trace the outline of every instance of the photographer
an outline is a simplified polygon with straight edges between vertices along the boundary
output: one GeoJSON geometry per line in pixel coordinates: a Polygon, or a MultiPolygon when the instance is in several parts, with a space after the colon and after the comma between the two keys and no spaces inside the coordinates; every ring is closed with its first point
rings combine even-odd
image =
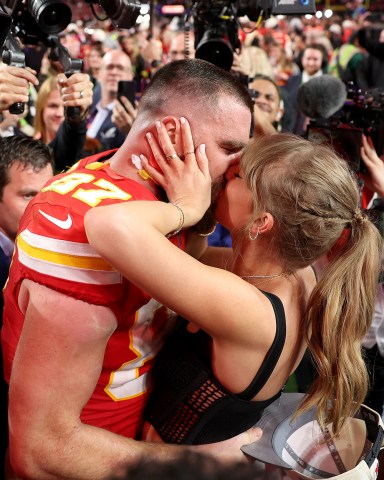
{"type": "Polygon", "coordinates": [[[361,157],[369,172],[366,174],[361,173],[360,175],[364,182],[364,186],[373,192],[377,193],[378,196],[384,198],[384,165],[383,161],[377,154],[372,142],[371,138],[367,137],[363,134],[362,139],[361,157]]]}
{"type": "Polygon", "coordinates": [[[359,87],[366,88],[383,88],[384,86],[383,76],[384,72],[384,34],[384,25],[378,20],[381,20],[371,15],[367,15],[363,21],[363,27],[358,32],[358,39],[360,46],[366,50],[367,54],[363,62],[364,76],[365,83],[361,83],[359,87]]]}
{"type": "MultiPolygon", "coordinates": [[[[58,79],[60,95],[60,100],[63,104],[64,108],[71,107],[80,107],[80,117],[72,119],[66,115],[57,132],[55,137],[49,144],[54,151],[55,165],[56,170],[61,170],[78,160],[85,140],[86,129],[85,128],[85,120],[89,106],[92,101],[92,84],[87,74],[77,73],[68,78],[63,74],[59,74],[58,79]]],[[[40,84],[33,70],[28,68],[15,67],[0,63],[0,110],[5,111],[9,109],[11,105],[17,102],[26,103],[29,97],[29,83],[35,86],[40,84]]]]}
{"type": "Polygon", "coordinates": [[[368,53],[380,59],[384,59],[384,45],[381,32],[380,32],[379,36],[377,35],[378,29],[375,25],[374,18],[367,16],[364,21],[365,26],[358,31],[358,38],[360,46],[366,49],[368,53]]]}

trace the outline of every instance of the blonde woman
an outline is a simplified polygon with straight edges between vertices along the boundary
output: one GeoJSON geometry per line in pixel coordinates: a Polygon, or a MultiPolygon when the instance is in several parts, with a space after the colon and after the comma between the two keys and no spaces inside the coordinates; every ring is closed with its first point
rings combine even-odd
{"type": "Polygon", "coordinates": [[[150,175],[166,189],[170,203],[132,202],[93,209],[86,214],[86,229],[91,245],[127,278],[160,302],[168,306],[187,320],[179,325],[160,354],[152,376],[154,383],[147,418],[163,441],[174,443],[207,443],[225,439],[245,430],[259,419],[265,407],[279,396],[286,381],[298,365],[308,345],[315,359],[319,375],[300,410],[306,410],[315,405],[320,426],[332,423],[334,434],[340,432],[344,419],[353,413],[365,396],[367,388],[367,375],[361,353],[361,342],[372,320],[382,243],[377,229],[360,210],[358,187],[346,164],[328,148],[288,134],[278,134],[252,140],[245,150],[240,165],[233,165],[225,175],[226,184],[216,203],[216,219],[232,233],[233,250],[211,249],[199,251],[200,262],[170,243],[166,238],[199,221],[210,204],[210,179],[203,145],[193,145],[187,120],[181,117],[182,153],[176,151],[162,124],[158,123],[159,145],[153,135],[147,138],[162,172],[157,172],[142,155],[143,165],[150,175]],[[348,238],[342,248],[333,257],[318,284],[311,265],[330,250],[342,234],[348,238]]]}
{"type": "Polygon", "coordinates": [[[80,158],[86,137],[86,117],[89,106],[92,102],[93,86],[88,74],[77,73],[67,78],[63,73],[56,76],[48,76],[40,86],[36,100],[36,111],[34,121],[34,138],[39,139],[53,148],[54,152],[56,170],[62,170],[71,165],[80,158]],[[79,114],[75,119],[65,115],[67,107],[79,107],[79,114]]]}

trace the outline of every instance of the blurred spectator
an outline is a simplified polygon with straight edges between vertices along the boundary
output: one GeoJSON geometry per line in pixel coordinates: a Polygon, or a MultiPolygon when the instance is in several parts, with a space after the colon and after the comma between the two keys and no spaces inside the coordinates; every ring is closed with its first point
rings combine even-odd
{"type": "MultiPolygon", "coordinates": [[[[118,84],[119,80],[133,80],[132,64],[129,56],[121,50],[111,50],[104,55],[99,76],[100,93],[101,95],[100,99],[96,104],[94,98],[90,113],[90,117],[87,126],[87,137],[95,139],[100,143],[100,151],[112,149],[121,146],[125,139],[125,134],[112,122],[112,112],[117,98],[118,84]]],[[[84,152],[89,155],[89,152],[84,152]]]]}
{"type": "Polygon", "coordinates": [[[303,69],[302,62],[302,58],[304,50],[306,46],[306,38],[303,32],[298,32],[293,35],[292,42],[292,50],[293,60],[299,68],[300,71],[304,70],[303,69]]]}
{"type": "Polygon", "coordinates": [[[271,77],[273,74],[272,67],[264,50],[257,46],[251,45],[247,46],[243,45],[240,54],[234,53],[234,59],[232,67],[232,71],[247,76],[250,80],[259,74],[266,75],[271,77]]]}
{"type": "Polygon", "coordinates": [[[59,62],[54,60],[50,57],[51,52],[50,48],[43,53],[40,69],[37,76],[39,81],[39,86],[49,77],[56,76],[62,72],[62,67],[59,62]]]}
{"type": "Polygon", "coordinates": [[[283,88],[287,94],[287,100],[290,99],[286,106],[292,114],[284,120],[282,127],[285,131],[290,131],[301,136],[304,132],[305,116],[299,111],[297,104],[297,95],[300,85],[315,77],[322,75],[323,71],[326,67],[326,53],[324,49],[321,45],[311,44],[313,45],[307,45],[304,50],[302,60],[303,70],[302,72],[291,76],[283,88]]]}
{"type": "Polygon", "coordinates": [[[342,46],[344,42],[343,43],[342,34],[342,28],[340,24],[338,23],[332,23],[329,27],[327,31],[328,37],[331,43],[333,49],[336,49],[342,46]]]}
{"type": "Polygon", "coordinates": [[[143,77],[143,73],[146,68],[145,61],[143,57],[140,52],[140,43],[137,34],[131,34],[127,35],[121,35],[117,38],[122,51],[128,55],[131,61],[133,74],[134,76],[133,78],[136,84],[136,91],[139,92],[140,90],[141,81],[143,77]]]}
{"type": "Polygon", "coordinates": [[[105,53],[105,50],[102,43],[96,43],[91,45],[86,58],[86,62],[88,67],[87,71],[94,86],[95,86],[98,80],[100,72],[102,65],[102,60],[105,53]]]}
{"type": "Polygon", "coordinates": [[[353,0],[352,5],[353,10],[352,14],[352,18],[355,19],[357,19],[362,15],[366,13],[366,8],[364,4],[364,0],[353,0]]]}
{"type": "Polygon", "coordinates": [[[149,39],[143,38],[141,42],[141,54],[144,60],[145,64],[145,74],[143,74],[143,78],[144,82],[141,86],[141,91],[143,90],[150,79],[156,72],[164,63],[163,54],[163,47],[162,43],[159,39],[153,38],[149,39]]]}
{"type": "Polygon", "coordinates": [[[279,123],[284,113],[284,107],[280,89],[276,82],[270,77],[263,75],[257,75],[250,84],[251,93],[254,99],[255,104],[254,121],[254,134],[276,133],[279,128],[279,123]]]}
{"type": "Polygon", "coordinates": [[[82,58],[81,50],[82,42],[77,28],[75,24],[70,24],[67,29],[64,33],[60,34],[60,40],[62,45],[67,49],[69,53],[72,58],[82,58]]]}
{"type": "Polygon", "coordinates": [[[287,81],[292,75],[296,75],[300,73],[300,69],[298,67],[288,56],[286,51],[282,45],[278,43],[276,43],[270,46],[269,53],[269,60],[271,64],[273,73],[273,77],[278,86],[282,86],[286,85],[287,81]]]}
{"type": "Polygon", "coordinates": [[[184,31],[181,31],[174,34],[169,46],[169,50],[167,56],[167,61],[179,60],[187,58],[195,58],[194,36],[193,32],[190,32],[186,35],[184,31]]]}
{"type": "Polygon", "coordinates": [[[125,135],[116,126],[112,121],[112,112],[117,96],[118,80],[133,80],[132,66],[131,61],[126,53],[120,50],[111,50],[104,55],[99,77],[101,98],[97,103],[93,102],[87,127],[87,136],[96,139],[100,142],[102,151],[120,147],[123,143],[125,139],[125,135]]]}
{"type": "MultiPolygon", "coordinates": [[[[53,175],[53,157],[51,149],[41,143],[24,136],[13,136],[5,138],[0,138],[0,313],[3,309],[3,297],[2,290],[6,282],[13,252],[19,221],[28,203],[53,175]]],[[[0,478],[8,478],[5,474],[4,460],[8,443],[8,419],[7,415],[8,393],[8,386],[1,376],[0,385],[0,401],[1,405],[0,414],[2,429],[2,433],[0,437],[0,478]]],[[[1,371],[3,370],[2,355],[0,355],[0,363],[1,371]]],[[[2,326],[2,318],[0,314],[0,321],[2,326]]]]}
{"type": "Polygon", "coordinates": [[[384,88],[384,30],[378,29],[373,26],[363,28],[358,31],[358,39],[361,47],[365,48],[368,53],[365,58],[363,63],[365,84],[360,85],[365,89],[372,88],[384,88]]]}
{"type": "Polygon", "coordinates": [[[373,14],[368,15],[364,16],[361,22],[363,27],[358,30],[358,37],[360,45],[364,48],[371,54],[379,58],[384,58],[384,46],[383,23],[381,17],[373,14]]]}
{"type": "Polygon", "coordinates": [[[344,82],[352,82],[360,87],[363,82],[363,65],[364,55],[359,47],[358,38],[358,32],[354,32],[351,36],[348,42],[335,49],[330,59],[328,67],[328,73],[338,78],[344,82]]]}
{"type": "Polygon", "coordinates": [[[19,127],[19,122],[22,115],[12,114],[7,110],[2,113],[2,118],[0,122],[0,137],[10,137],[16,135],[23,135],[22,131],[19,127]]]}
{"type": "Polygon", "coordinates": [[[55,138],[60,125],[64,119],[64,105],[62,101],[56,76],[49,76],[42,84],[39,91],[36,103],[36,114],[34,124],[35,131],[34,138],[37,139],[41,139],[46,144],[50,143],[55,138]]]}
{"type": "Polygon", "coordinates": [[[86,118],[89,106],[92,101],[92,84],[87,74],[77,73],[68,78],[63,73],[56,77],[49,77],[44,81],[39,90],[36,102],[36,114],[34,122],[35,133],[33,138],[40,139],[46,144],[50,144],[54,152],[56,170],[63,170],[77,161],[81,157],[86,135],[86,118]],[[65,114],[67,107],[80,107],[80,117],[73,118],[65,114]]]}
{"type": "Polygon", "coordinates": [[[366,88],[384,88],[384,34],[383,25],[379,17],[372,15],[366,15],[362,21],[363,27],[358,32],[358,39],[361,46],[363,48],[368,52],[364,64],[366,83],[363,87],[366,88]]]}
{"type": "Polygon", "coordinates": [[[370,328],[363,341],[363,350],[370,378],[370,386],[368,394],[364,402],[364,404],[376,411],[383,417],[384,411],[384,286],[381,281],[377,289],[374,317],[370,328]]]}

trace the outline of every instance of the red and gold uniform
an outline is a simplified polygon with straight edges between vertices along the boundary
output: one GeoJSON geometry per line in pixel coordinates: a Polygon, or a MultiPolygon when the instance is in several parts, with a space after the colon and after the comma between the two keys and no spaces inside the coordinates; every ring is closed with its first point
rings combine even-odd
{"type": "MultiPolygon", "coordinates": [[[[18,293],[23,279],[30,279],[64,294],[89,303],[109,307],[115,314],[118,324],[106,347],[102,371],[95,389],[81,416],[81,420],[85,423],[106,429],[127,437],[136,438],[141,430],[143,411],[147,398],[146,376],[152,365],[154,356],[162,345],[165,334],[171,327],[170,312],[125,279],[94,251],[87,241],[83,219],[88,209],[113,203],[140,200],[157,200],[152,193],[141,184],[117,174],[111,170],[108,164],[100,161],[107,159],[111,152],[84,159],[67,172],[54,177],[30,203],[21,221],[9,278],[4,294],[5,304],[2,335],[5,375],[9,382],[12,364],[23,323],[24,317],[18,306],[18,293]]],[[[176,244],[180,239],[172,239],[176,244]]],[[[74,313],[73,322],[77,319],[74,313]]]]}

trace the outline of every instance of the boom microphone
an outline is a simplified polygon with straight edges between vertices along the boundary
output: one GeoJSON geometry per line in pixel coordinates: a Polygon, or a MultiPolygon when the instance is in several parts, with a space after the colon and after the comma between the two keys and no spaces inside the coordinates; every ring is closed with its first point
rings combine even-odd
{"type": "Polygon", "coordinates": [[[298,91],[297,100],[298,105],[302,113],[309,118],[321,118],[326,119],[330,117],[335,113],[342,108],[347,98],[347,89],[343,82],[338,78],[328,74],[326,74],[313,78],[300,86],[298,91]]]}

